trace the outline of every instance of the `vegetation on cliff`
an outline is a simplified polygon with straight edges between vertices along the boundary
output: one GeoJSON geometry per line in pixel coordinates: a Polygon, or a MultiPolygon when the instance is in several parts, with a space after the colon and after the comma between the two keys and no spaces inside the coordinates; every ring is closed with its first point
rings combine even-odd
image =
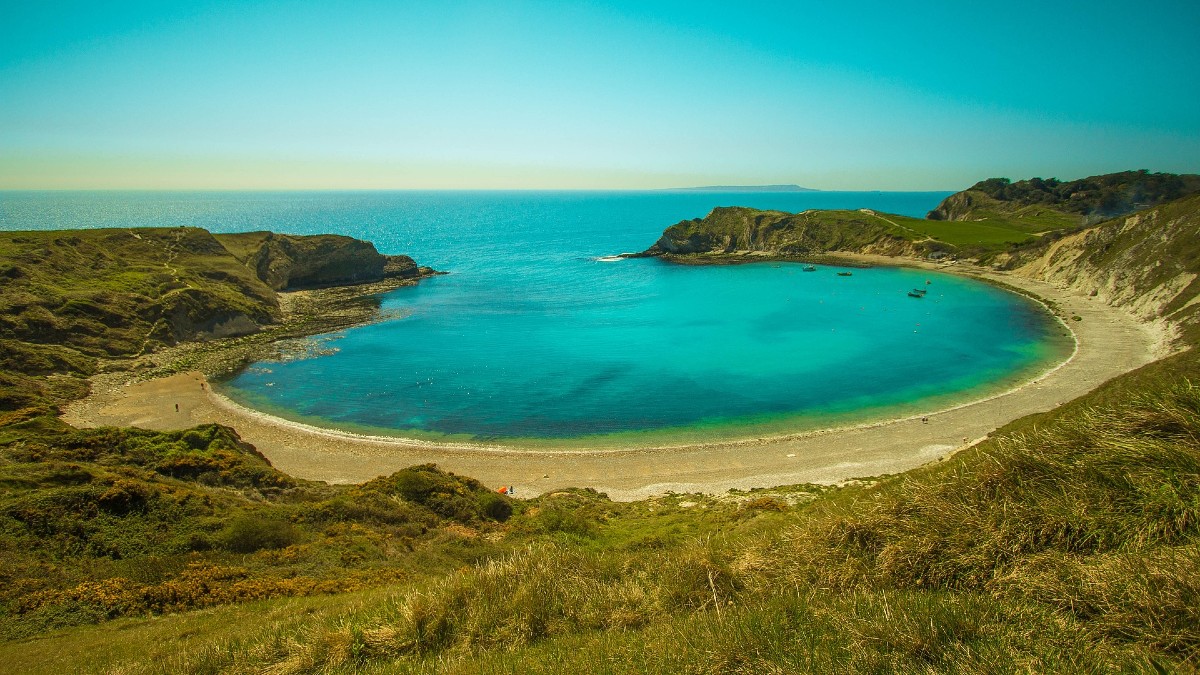
{"type": "Polygon", "coordinates": [[[1122,215],[1200,193],[1200,175],[1182,175],[1163,173],[1152,173],[1142,170],[1101,175],[1065,182],[1054,179],[1034,178],[1013,183],[1008,178],[992,178],[979,182],[967,190],[953,195],[928,214],[930,220],[975,220],[995,215],[1020,216],[1028,222],[1031,216],[1036,219],[1048,210],[1076,217],[1062,219],[1063,226],[1093,222],[1122,215]]]}

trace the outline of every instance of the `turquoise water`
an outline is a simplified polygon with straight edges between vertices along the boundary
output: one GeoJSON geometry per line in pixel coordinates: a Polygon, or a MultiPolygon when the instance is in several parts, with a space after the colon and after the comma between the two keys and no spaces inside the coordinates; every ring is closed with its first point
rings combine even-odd
{"type": "Polygon", "coordinates": [[[233,399],[294,419],[351,430],[422,437],[512,441],[614,438],[690,433],[706,438],[795,429],[929,408],[955,398],[981,395],[1023,377],[1063,354],[1062,328],[1031,302],[989,286],[956,277],[892,268],[858,270],[843,278],[829,266],[810,273],[791,263],[692,268],[642,258],[601,263],[597,257],[647,248],[670,223],[703,215],[715,205],[743,205],[796,211],[808,208],[867,208],[920,216],[946,193],[380,193],[8,193],[0,195],[0,221],[6,229],[59,226],[198,225],[217,231],[265,229],[295,233],[338,232],[373,240],[383,252],[408,254],[449,274],[388,294],[382,303],[405,317],[324,337],[323,357],[256,364],[222,385],[233,399]],[[913,287],[929,288],[923,300],[905,295],[913,287]]]}

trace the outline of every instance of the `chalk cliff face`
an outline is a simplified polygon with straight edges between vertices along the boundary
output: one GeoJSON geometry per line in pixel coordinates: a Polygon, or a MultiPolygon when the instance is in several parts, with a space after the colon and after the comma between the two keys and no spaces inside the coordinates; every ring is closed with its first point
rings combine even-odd
{"type": "Polygon", "coordinates": [[[660,239],[643,255],[654,256],[661,255],[672,256],[706,254],[806,255],[833,252],[858,252],[891,255],[916,255],[923,249],[895,227],[888,227],[887,221],[867,211],[809,211],[797,214],[737,207],[718,207],[704,218],[683,221],[666,229],[660,239]]]}
{"type": "Polygon", "coordinates": [[[994,262],[1018,275],[1042,280],[1089,295],[1109,304],[1127,308],[1146,320],[1166,319],[1183,326],[1186,331],[1200,325],[1200,197],[1191,197],[1102,223],[1096,226],[1004,256],[994,262]]]}

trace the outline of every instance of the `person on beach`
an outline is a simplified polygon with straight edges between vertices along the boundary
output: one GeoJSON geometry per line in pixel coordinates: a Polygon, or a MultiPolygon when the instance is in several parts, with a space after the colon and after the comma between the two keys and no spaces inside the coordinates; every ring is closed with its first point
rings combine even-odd
{"type": "Polygon", "coordinates": [[[175,403],[175,412],[178,413],[179,411],[179,404],[177,403],[175,403]]]}

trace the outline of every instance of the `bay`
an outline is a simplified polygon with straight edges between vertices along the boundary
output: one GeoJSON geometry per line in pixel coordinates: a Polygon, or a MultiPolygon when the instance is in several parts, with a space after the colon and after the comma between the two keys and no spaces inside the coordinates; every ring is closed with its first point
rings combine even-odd
{"type": "Polygon", "coordinates": [[[325,336],[323,357],[255,365],[220,386],[235,400],[283,417],[357,432],[441,439],[598,444],[718,439],[790,431],[918,412],[1001,389],[1045,367],[1067,350],[1060,325],[1027,299],[963,278],[880,266],[840,278],[831,267],[808,273],[792,263],[697,268],[641,259],[602,262],[604,256],[647,248],[672,223],[730,205],[797,211],[813,208],[865,208],[920,217],[948,193],[707,193],[635,192],[0,193],[0,216],[4,229],[197,225],[218,232],[264,230],[301,234],[335,232],[374,241],[382,252],[412,254],[419,262],[451,273],[387,295],[383,304],[405,318],[325,336]],[[930,289],[922,300],[906,296],[913,286],[930,289]]]}

